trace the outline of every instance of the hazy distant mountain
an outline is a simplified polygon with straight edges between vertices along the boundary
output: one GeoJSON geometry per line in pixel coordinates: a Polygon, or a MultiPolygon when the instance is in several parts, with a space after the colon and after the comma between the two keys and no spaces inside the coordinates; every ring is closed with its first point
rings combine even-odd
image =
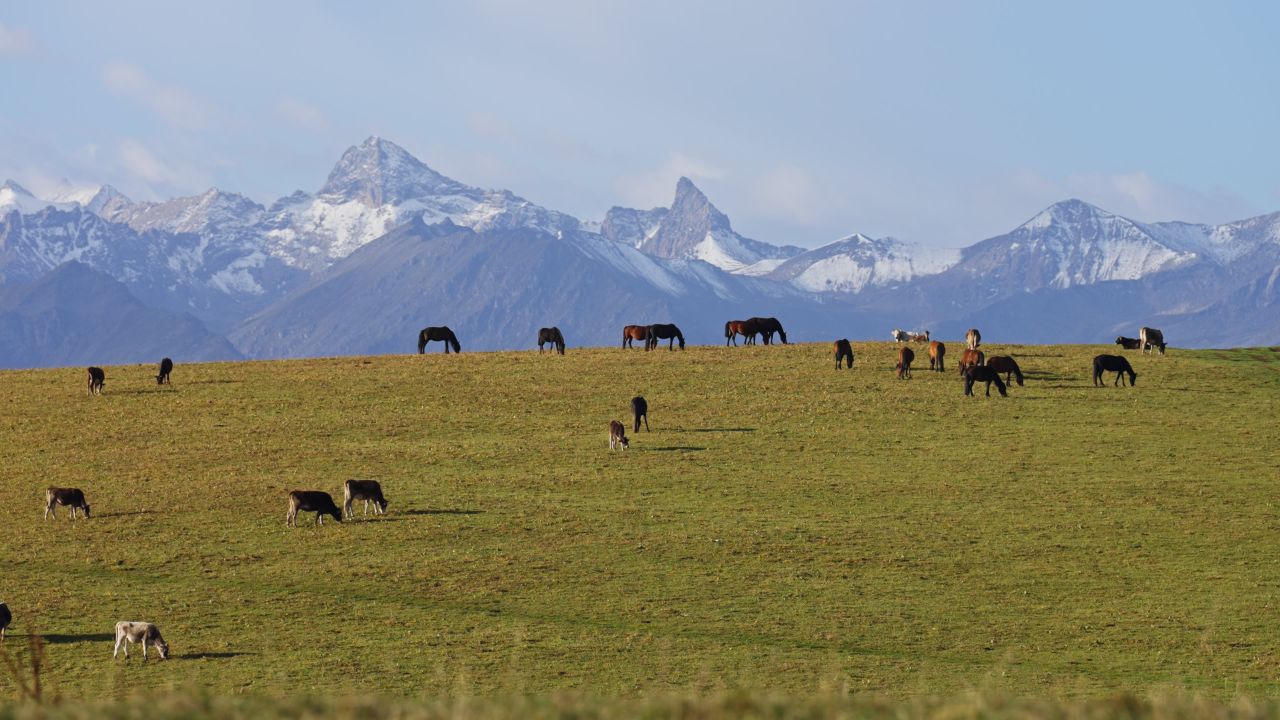
{"type": "Polygon", "coordinates": [[[906,243],[890,238],[874,240],[859,233],[829,244],[797,255],[783,262],[764,277],[789,282],[797,287],[812,292],[857,293],[868,287],[882,286],[907,282],[913,279],[942,272],[960,260],[960,250],[937,250],[906,243]]]}
{"type": "Polygon", "coordinates": [[[7,284],[0,289],[0,368],[33,367],[62,365],[116,364],[157,361],[167,355],[179,362],[240,359],[242,355],[226,340],[208,331],[199,320],[189,314],[173,314],[150,308],[133,296],[124,285],[105,274],[73,261],[57,268],[30,284],[7,284]]]}

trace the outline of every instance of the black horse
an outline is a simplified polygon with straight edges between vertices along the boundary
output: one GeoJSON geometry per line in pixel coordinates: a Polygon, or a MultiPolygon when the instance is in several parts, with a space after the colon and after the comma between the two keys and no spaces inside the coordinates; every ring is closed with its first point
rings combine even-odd
{"type": "Polygon", "coordinates": [[[766,318],[758,317],[753,317],[748,320],[749,323],[755,323],[755,330],[763,335],[763,341],[765,345],[771,344],[773,336],[776,332],[780,337],[781,342],[785,345],[788,344],[786,333],[777,318],[770,317],[766,318]]]}
{"type": "Polygon", "coordinates": [[[1136,382],[1136,374],[1127,359],[1123,356],[1102,354],[1097,356],[1093,359],[1093,379],[1095,386],[1105,386],[1102,379],[1104,371],[1112,371],[1117,373],[1113,386],[1118,385],[1124,386],[1124,373],[1129,375],[1129,386],[1133,386],[1136,382]]]}
{"type": "Polygon", "coordinates": [[[845,339],[834,341],[834,350],[836,369],[840,369],[843,361],[847,360],[847,365],[850,370],[853,366],[854,355],[849,340],[845,339]]]}
{"type": "Polygon", "coordinates": [[[541,328],[538,332],[538,341],[539,353],[542,354],[544,344],[550,344],[555,352],[564,355],[565,349],[565,341],[562,333],[558,327],[553,327],[549,328],[541,328]]]}
{"type": "Polygon", "coordinates": [[[631,401],[631,406],[634,423],[634,432],[638,433],[640,429],[642,418],[646,431],[650,430],[647,419],[648,405],[644,397],[640,396],[634,396],[631,401]]]}
{"type": "Polygon", "coordinates": [[[454,332],[446,326],[439,327],[429,327],[425,328],[420,332],[418,340],[418,350],[419,354],[424,354],[427,343],[431,341],[443,341],[445,345],[445,352],[447,355],[451,344],[454,353],[460,353],[460,345],[454,332]]]}
{"type": "Polygon", "coordinates": [[[1007,397],[1006,385],[1001,379],[999,370],[983,365],[969,366],[964,372],[965,382],[965,395],[970,397],[974,394],[972,389],[975,382],[981,381],[986,383],[986,396],[990,398],[990,389],[993,382],[1002,397],[1007,397]]]}
{"type": "Polygon", "coordinates": [[[646,345],[646,349],[655,349],[658,345],[660,340],[666,339],[670,341],[668,350],[674,349],[675,342],[678,340],[680,349],[685,349],[685,340],[681,332],[677,326],[673,324],[656,324],[648,326],[648,339],[646,345]]]}
{"type": "Polygon", "coordinates": [[[158,384],[170,383],[170,375],[173,368],[173,362],[170,358],[166,357],[161,360],[158,370],[158,374],[156,377],[158,384]]]}

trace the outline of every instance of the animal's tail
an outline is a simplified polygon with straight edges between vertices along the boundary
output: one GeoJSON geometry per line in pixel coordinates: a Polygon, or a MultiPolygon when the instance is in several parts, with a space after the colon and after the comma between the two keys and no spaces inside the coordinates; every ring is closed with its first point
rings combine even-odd
{"type": "Polygon", "coordinates": [[[726,321],[724,328],[724,336],[729,339],[733,334],[731,330],[731,321],[726,321]]]}

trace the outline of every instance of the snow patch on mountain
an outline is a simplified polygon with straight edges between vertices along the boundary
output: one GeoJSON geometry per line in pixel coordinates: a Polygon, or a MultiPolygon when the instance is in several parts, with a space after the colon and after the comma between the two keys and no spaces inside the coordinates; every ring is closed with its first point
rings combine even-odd
{"type": "Polygon", "coordinates": [[[768,277],[784,281],[809,292],[857,293],[868,287],[893,285],[923,276],[941,273],[958,262],[961,255],[960,250],[927,248],[891,238],[873,239],[861,234],[855,234],[797,256],[779,265],[768,277]]]}

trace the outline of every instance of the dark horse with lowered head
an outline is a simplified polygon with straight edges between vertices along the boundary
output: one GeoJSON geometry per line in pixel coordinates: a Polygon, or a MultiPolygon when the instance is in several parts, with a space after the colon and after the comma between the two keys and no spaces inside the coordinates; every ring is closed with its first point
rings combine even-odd
{"type": "Polygon", "coordinates": [[[650,337],[649,330],[649,326],[639,325],[629,325],[624,326],[622,347],[625,349],[629,347],[634,348],[633,341],[638,340],[644,341],[644,346],[646,350],[650,349],[648,341],[650,337]]]}
{"type": "Polygon", "coordinates": [[[850,343],[848,339],[838,339],[833,343],[836,369],[840,369],[843,361],[847,361],[847,367],[851,369],[853,368],[854,355],[850,343]]]}
{"type": "Polygon", "coordinates": [[[558,327],[553,327],[549,328],[541,328],[538,332],[538,338],[537,342],[539,349],[539,354],[543,353],[544,344],[550,344],[554,352],[564,356],[565,350],[565,341],[562,333],[558,327]]]}
{"type": "Polygon", "coordinates": [[[993,356],[986,359],[986,367],[992,368],[995,372],[1005,374],[1005,383],[1010,383],[1010,377],[1016,377],[1016,382],[1018,386],[1024,386],[1024,377],[1016,361],[1012,357],[1006,356],[993,356]]]}
{"type": "Polygon", "coordinates": [[[418,350],[419,354],[424,354],[426,345],[431,341],[443,341],[445,345],[445,353],[448,354],[451,345],[454,353],[460,353],[460,345],[453,331],[445,325],[440,327],[427,327],[420,331],[418,342],[418,350]]]}
{"type": "Polygon", "coordinates": [[[986,396],[990,398],[990,389],[993,382],[1002,397],[1007,397],[1006,386],[1000,377],[1000,372],[987,365],[971,365],[964,370],[965,396],[974,396],[973,389],[974,382],[986,382],[986,396]]]}
{"type": "Polygon", "coordinates": [[[646,349],[656,349],[660,340],[670,340],[668,349],[672,351],[677,340],[681,350],[685,349],[685,340],[681,332],[677,326],[673,324],[656,324],[647,326],[648,334],[646,349]]]}
{"type": "Polygon", "coordinates": [[[1093,360],[1093,379],[1095,386],[1104,386],[1102,378],[1104,372],[1109,371],[1116,372],[1116,378],[1112,385],[1124,386],[1124,374],[1129,374],[1129,386],[1133,386],[1136,382],[1136,374],[1125,356],[1103,354],[1095,356],[1093,360]]]}
{"type": "Polygon", "coordinates": [[[770,317],[765,318],[759,317],[753,317],[746,322],[750,323],[754,323],[754,329],[763,336],[763,341],[765,345],[770,345],[774,334],[778,334],[783,345],[788,344],[786,334],[781,324],[776,318],[770,317]]]}

